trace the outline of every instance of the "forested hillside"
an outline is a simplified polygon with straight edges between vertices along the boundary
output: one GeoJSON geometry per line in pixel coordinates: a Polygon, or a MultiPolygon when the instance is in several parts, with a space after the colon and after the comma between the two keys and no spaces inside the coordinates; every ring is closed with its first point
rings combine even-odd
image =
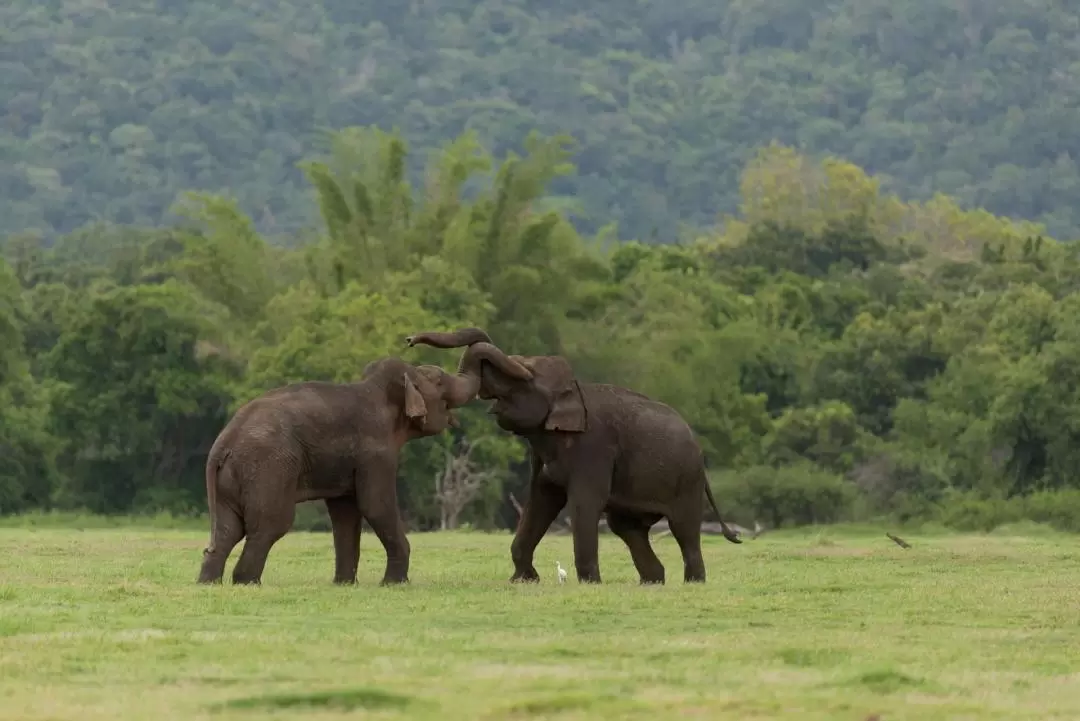
{"type": "MultiPolygon", "coordinates": [[[[1080,249],[981,210],[965,211],[947,198],[907,203],[885,192],[858,167],[836,159],[816,162],[780,145],[763,150],[741,171],[739,217],[692,243],[653,245],[583,235],[545,200],[548,186],[575,176],[564,138],[529,135],[524,156],[491,155],[473,134],[463,134],[428,159],[425,185],[410,185],[403,169],[415,159],[399,137],[353,127],[331,135],[327,153],[304,164],[322,231],[293,249],[269,243],[232,201],[216,195],[192,194],[181,206],[185,219],[165,228],[99,227],[63,236],[49,250],[22,236],[5,242],[0,280],[0,514],[43,508],[200,513],[206,508],[203,468],[207,450],[232,411],[250,397],[294,380],[355,380],[369,361],[389,353],[454,369],[458,353],[404,346],[406,334],[480,325],[509,353],[564,353],[582,379],[625,385],[671,404],[691,422],[704,447],[721,507],[739,522],[772,525],[882,516],[941,520],[957,527],[980,528],[1024,516],[1080,531],[1080,249]]],[[[524,450],[475,402],[461,416],[463,429],[406,445],[399,481],[404,512],[415,529],[437,527],[448,517],[434,490],[447,461],[478,440],[474,470],[493,474],[451,523],[513,527],[508,492],[522,493],[524,450]]]]}
{"type": "Polygon", "coordinates": [[[617,220],[622,238],[671,240],[680,224],[707,226],[738,207],[738,172],[758,148],[774,139],[812,154],[831,151],[874,173],[909,200],[947,192],[966,206],[1042,221],[1054,237],[1068,241],[1080,232],[1080,173],[1075,162],[1080,148],[1080,7],[1052,0],[992,3],[981,0],[820,0],[636,2],[547,0],[413,0],[409,2],[257,0],[4,0],[0,10],[0,231],[68,232],[93,219],[147,225],[167,222],[167,209],[182,190],[228,191],[264,233],[297,231],[316,216],[296,161],[319,149],[317,129],[371,124],[400,128],[411,147],[415,180],[425,154],[471,128],[497,153],[519,147],[528,130],[571,133],[579,142],[578,173],[552,185],[585,233],[617,220]]]}

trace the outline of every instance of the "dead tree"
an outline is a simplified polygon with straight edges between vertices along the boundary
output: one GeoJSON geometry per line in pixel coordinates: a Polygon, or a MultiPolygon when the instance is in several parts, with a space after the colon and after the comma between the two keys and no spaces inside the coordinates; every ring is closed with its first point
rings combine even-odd
{"type": "MultiPolygon", "coordinates": [[[[564,517],[562,513],[560,513],[545,532],[557,535],[565,535],[570,533],[570,524],[569,519],[564,517]]],[[[519,525],[523,514],[523,507],[513,493],[508,493],[509,499],[518,516],[518,523],[519,525]]]]}
{"type": "Polygon", "coordinates": [[[466,506],[477,496],[484,485],[498,476],[497,471],[482,471],[477,469],[471,457],[476,447],[488,437],[483,437],[472,442],[464,440],[459,453],[455,454],[450,449],[446,449],[444,467],[435,477],[435,497],[440,507],[440,530],[457,529],[459,516],[466,506]]]}

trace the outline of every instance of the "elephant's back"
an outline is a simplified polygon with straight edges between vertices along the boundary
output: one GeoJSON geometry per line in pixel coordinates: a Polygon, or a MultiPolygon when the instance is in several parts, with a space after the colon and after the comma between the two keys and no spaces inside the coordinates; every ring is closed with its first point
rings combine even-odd
{"type": "Polygon", "coordinates": [[[305,445],[327,437],[342,433],[353,434],[364,421],[369,406],[374,407],[373,403],[354,387],[324,382],[303,382],[276,388],[250,401],[237,410],[219,439],[225,444],[242,440],[248,444],[296,442],[305,445]]]}
{"type": "Polygon", "coordinates": [[[585,394],[589,414],[597,423],[614,431],[622,448],[629,453],[641,452],[645,455],[654,455],[662,449],[667,456],[673,450],[676,455],[693,459],[700,454],[700,447],[692,429],[686,421],[673,407],[632,390],[613,385],[593,384],[585,394]]]}

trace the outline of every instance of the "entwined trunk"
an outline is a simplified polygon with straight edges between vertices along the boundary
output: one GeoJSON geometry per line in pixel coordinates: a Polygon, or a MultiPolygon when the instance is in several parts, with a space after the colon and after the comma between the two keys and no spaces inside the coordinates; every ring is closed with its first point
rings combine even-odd
{"type": "Polygon", "coordinates": [[[443,332],[422,332],[411,337],[410,344],[423,344],[438,348],[447,349],[468,346],[459,363],[457,376],[459,380],[448,401],[455,405],[462,405],[476,396],[480,388],[482,377],[482,361],[487,361],[511,377],[524,380],[533,378],[531,372],[520,364],[512,359],[491,342],[487,333],[478,328],[465,328],[451,333],[443,332]]]}

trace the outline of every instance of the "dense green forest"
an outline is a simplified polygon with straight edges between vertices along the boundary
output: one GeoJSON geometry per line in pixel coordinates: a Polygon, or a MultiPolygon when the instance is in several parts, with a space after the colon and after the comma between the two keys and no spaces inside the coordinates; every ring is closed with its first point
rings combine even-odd
{"type": "MultiPolygon", "coordinates": [[[[458,353],[404,346],[406,333],[479,325],[510,353],[564,353],[582,379],[624,384],[673,405],[691,422],[702,441],[720,504],[743,524],[781,525],[863,518],[934,519],[969,529],[1025,517],[1080,531],[1080,248],[1039,233],[1039,228],[961,206],[941,195],[927,202],[903,201],[853,164],[834,158],[815,160],[781,145],[766,146],[740,170],[738,212],[721,227],[682,244],[615,241],[608,231],[582,235],[548,196],[548,188],[575,175],[568,137],[529,134],[519,143],[524,153],[491,153],[468,131],[429,155],[411,150],[401,137],[367,126],[329,134],[325,152],[302,164],[320,223],[293,246],[270,243],[233,199],[193,192],[176,208],[177,222],[163,227],[100,225],[65,234],[49,247],[17,234],[5,241],[0,272],[0,514],[50,508],[112,513],[155,511],[203,513],[206,502],[202,472],[206,451],[234,408],[264,390],[300,379],[353,380],[373,358],[391,354],[454,368],[458,353]],[[406,169],[412,162],[425,166],[424,184],[410,183],[406,169]]],[[[479,401],[461,414],[462,429],[406,445],[399,482],[404,512],[415,529],[438,527],[443,514],[434,494],[434,481],[467,440],[489,439],[472,455],[478,469],[492,474],[457,520],[481,527],[509,527],[516,521],[507,493],[521,493],[525,465],[522,445],[495,426],[479,401]]]]}
{"type": "Polygon", "coordinates": [[[212,0],[4,0],[0,13],[0,232],[68,233],[95,219],[150,227],[174,223],[168,211],[181,191],[229,192],[265,235],[291,235],[317,220],[298,161],[314,150],[322,128],[376,125],[387,131],[397,127],[416,152],[409,159],[410,178],[420,184],[425,155],[471,129],[498,155],[517,148],[529,130],[571,134],[578,141],[577,174],[556,179],[550,189],[579,230],[590,235],[614,220],[620,238],[668,241],[684,235],[680,226],[705,227],[739,208],[739,173],[758,148],[775,140],[815,157],[831,152],[880,177],[884,188],[909,200],[927,200],[939,192],[1000,215],[1040,221],[1059,240],[1080,236],[1080,172],[1075,161],[1080,151],[1080,8],[1051,0],[999,4],[972,0],[721,0],[569,2],[565,0],[412,0],[408,2],[256,0],[228,3],[212,0]]]}

